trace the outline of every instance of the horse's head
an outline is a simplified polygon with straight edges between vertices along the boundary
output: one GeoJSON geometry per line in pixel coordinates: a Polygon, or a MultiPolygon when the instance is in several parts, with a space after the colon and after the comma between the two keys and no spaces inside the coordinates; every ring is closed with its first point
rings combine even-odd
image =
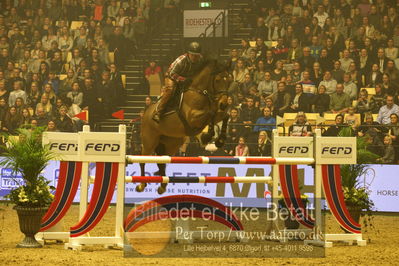
{"type": "Polygon", "coordinates": [[[228,90],[230,83],[229,78],[228,67],[226,64],[222,64],[214,60],[213,64],[213,68],[211,74],[211,79],[212,85],[211,90],[210,92],[214,102],[217,104],[217,107],[219,111],[225,111],[227,107],[228,90]]]}
{"type": "Polygon", "coordinates": [[[221,64],[216,60],[212,59],[208,59],[204,61],[204,62],[199,73],[195,75],[191,87],[195,90],[208,97],[213,107],[214,111],[222,111],[226,110],[227,106],[227,96],[230,80],[229,81],[228,66],[225,64],[221,64]]]}

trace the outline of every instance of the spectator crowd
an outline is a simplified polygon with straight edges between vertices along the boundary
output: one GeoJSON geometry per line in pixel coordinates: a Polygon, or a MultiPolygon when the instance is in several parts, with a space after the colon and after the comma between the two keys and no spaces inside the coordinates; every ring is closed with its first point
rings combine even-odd
{"type": "MultiPolygon", "coordinates": [[[[399,6],[395,0],[249,0],[249,5],[242,8],[239,16],[234,21],[239,27],[251,29],[249,37],[242,40],[239,48],[232,49],[228,59],[231,82],[229,90],[229,107],[228,144],[220,153],[232,155],[271,155],[271,132],[276,126],[276,117],[296,113],[294,121],[287,130],[290,136],[311,136],[316,126],[306,119],[312,113],[326,117],[333,114],[335,119],[332,125],[323,127],[324,135],[336,136],[342,126],[351,126],[355,135],[367,137],[372,151],[381,156],[381,163],[396,163],[399,158],[399,6]]],[[[150,27],[156,27],[157,19],[162,18],[164,24],[173,29],[178,23],[176,12],[180,1],[166,0],[80,0],[3,0],[0,5],[0,131],[14,134],[18,127],[46,126],[48,130],[67,132],[79,130],[84,123],[94,124],[98,120],[109,116],[124,99],[124,88],[120,72],[130,55],[142,46],[150,27]],[[74,116],[88,109],[89,121],[82,120],[74,116]]],[[[152,66],[151,73],[158,70],[152,66]]]]}
{"type": "Polygon", "coordinates": [[[108,118],[117,105],[124,101],[124,88],[120,71],[129,56],[135,53],[136,49],[141,46],[145,35],[151,25],[153,19],[163,6],[163,1],[133,0],[128,1],[102,0],[91,1],[83,0],[3,0],[0,4],[0,131],[14,134],[17,128],[23,126],[44,126],[53,131],[72,132],[80,129],[87,122],[74,116],[87,109],[91,126],[101,118],[108,118]]]}
{"type": "Polygon", "coordinates": [[[354,135],[367,137],[370,150],[381,156],[380,161],[384,163],[396,163],[399,158],[399,126],[398,122],[399,108],[399,6],[397,1],[387,0],[324,0],[320,1],[310,0],[252,0],[248,6],[242,8],[239,18],[235,22],[242,28],[251,28],[249,38],[241,40],[240,48],[231,49],[228,61],[230,67],[231,79],[229,106],[230,119],[228,129],[228,144],[222,153],[233,155],[270,155],[270,146],[271,132],[276,123],[276,116],[284,117],[288,114],[295,113],[294,123],[288,128],[288,134],[294,136],[311,136],[316,126],[315,122],[309,123],[307,116],[312,113],[336,118],[331,125],[322,127],[324,135],[337,136],[342,126],[352,126],[354,135]]]}

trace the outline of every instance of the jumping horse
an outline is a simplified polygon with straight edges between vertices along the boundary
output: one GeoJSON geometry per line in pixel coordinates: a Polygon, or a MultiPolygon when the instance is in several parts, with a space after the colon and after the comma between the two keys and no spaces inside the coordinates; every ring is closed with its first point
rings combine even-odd
{"type": "MultiPolygon", "coordinates": [[[[206,144],[210,142],[214,135],[214,125],[223,120],[221,132],[215,142],[216,147],[222,147],[225,141],[228,116],[226,112],[227,108],[227,93],[229,82],[227,67],[219,63],[215,60],[208,60],[204,64],[200,71],[193,77],[193,81],[188,88],[183,90],[178,107],[173,111],[166,113],[158,124],[152,118],[153,113],[158,103],[150,105],[145,112],[142,121],[141,135],[142,143],[142,155],[164,155],[173,156],[178,152],[179,148],[183,143],[186,136],[195,136],[199,134],[208,126],[208,132],[201,135],[201,140],[202,144],[206,144]]],[[[158,170],[154,175],[165,176],[166,164],[158,164],[158,170]]],[[[147,183],[141,183],[136,188],[136,192],[143,192],[147,183]]],[[[163,194],[166,190],[167,184],[161,184],[158,190],[158,194],[163,194]]],[[[140,163],[141,176],[145,176],[145,163],[140,163]]]]}

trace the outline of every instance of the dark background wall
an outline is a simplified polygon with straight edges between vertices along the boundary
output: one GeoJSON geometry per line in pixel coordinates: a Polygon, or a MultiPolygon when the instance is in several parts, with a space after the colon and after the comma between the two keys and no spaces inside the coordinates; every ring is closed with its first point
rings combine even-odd
{"type": "MultiPolygon", "coordinates": [[[[212,6],[211,9],[222,9],[227,8],[228,4],[234,0],[203,0],[202,2],[212,2],[212,6]]],[[[202,1],[196,0],[181,0],[183,5],[183,9],[202,9],[206,11],[206,9],[204,8],[199,8],[199,2],[201,2],[202,1]]]]}

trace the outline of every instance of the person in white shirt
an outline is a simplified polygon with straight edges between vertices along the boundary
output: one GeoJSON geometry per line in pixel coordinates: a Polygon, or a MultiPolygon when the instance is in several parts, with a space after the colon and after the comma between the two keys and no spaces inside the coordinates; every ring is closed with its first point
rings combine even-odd
{"type": "Polygon", "coordinates": [[[281,21],[280,17],[277,16],[273,18],[272,22],[269,27],[267,39],[270,41],[277,41],[279,37],[280,38],[283,37],[285,33],[285,30],[281,22],[281,21]]]}
{"type": "Polygon", "coordinates": [[[341,69],[346,72],[350,71],[349,70],[349,67],[352,62],[354,62],[354,61],[351,57],[350,59],[350,54],[349,50],[345,49],[343,52],[343,58],[339,59],[339,60],[341,64],[341,69]]]}
{"type": "Polygon", "coordinates": [[[15,102],[18,97],[22,98],[25,103],[27,99],[26,91],[22,90],[22,82],[20,81],[15,81],[13,85],[13,90],[10,94],[8,103],[10,107],[15,105],[15,102]]]}
{"type": "Polygon", "coordinates": [[[389,124],[390,122],[390,118],[391,114],[395,113],[395,114],[399,115],[399,106],[395,104],[394,103],[394,97],[389,95],[387,96],[386,97],[386,105],[382,106],[379,111],[378,115],[377,120],[380,124],[389,124]]]}
{"type": "Polygon", "coordinates": [[[326,94],[332,95],[331,94],[335,93],[337,84],[337,81],[334,79],[333,79],[330,71],[326,71],[324,75],[324,77],[322,81],[320,82],[319,87],[319,89],[321,85],[324,85],[326,89],[326,94]]]}
{"type": "Polygon", "coordinates": [[[107,14],[109,17],[113,17],[114,18],[118,15],[119,7],[116,0],[111,0],[110,4],[107,8],[107,14]]]}
{"type": "Polygon", "coordinates": [[[365,33],[366,37],[374,39],[375,35],[375,30],[374,26],[369,23],[369,18],[366,16],[362,18],[362,25],[365,30],[365,33]]]}
{"type": "Polygon", "coordinates": [[[389,39],[387,42],[387,47],[385,49],[385,54],[389,59],[394,60],[398,57],[398,53],[399,49],[398,48],[394,46],[394,42],[393,39],[389,39]]]}
{"type": "Polygon", "coordinates": [[[343,77],[344,94],[345,93],[349,95],[351,100],[356,100],[357,98],[357,85],[351,80],[351,76],[349,73],[345,73],[343,77]]]}
{"type": "Polygon", "coordinates": [[[276,81],[271,79],[271,73],[269,72],[265,72],[264,76],[264,80],[259,83],[258,88],[257,88],[260,95],[266,94],[267,96],[273,94],[271,93],[275,93],[277,90],[277,83],[276,81]]]}
{"type": "Polygon", "coordinates": [[[317,11],[314,15],[318,20],[318,25],[322,28],[323,28],[326,20],[329,16],[328,15],[324,10],[324,6],[323,5],[319,5],[317,11]]]}

